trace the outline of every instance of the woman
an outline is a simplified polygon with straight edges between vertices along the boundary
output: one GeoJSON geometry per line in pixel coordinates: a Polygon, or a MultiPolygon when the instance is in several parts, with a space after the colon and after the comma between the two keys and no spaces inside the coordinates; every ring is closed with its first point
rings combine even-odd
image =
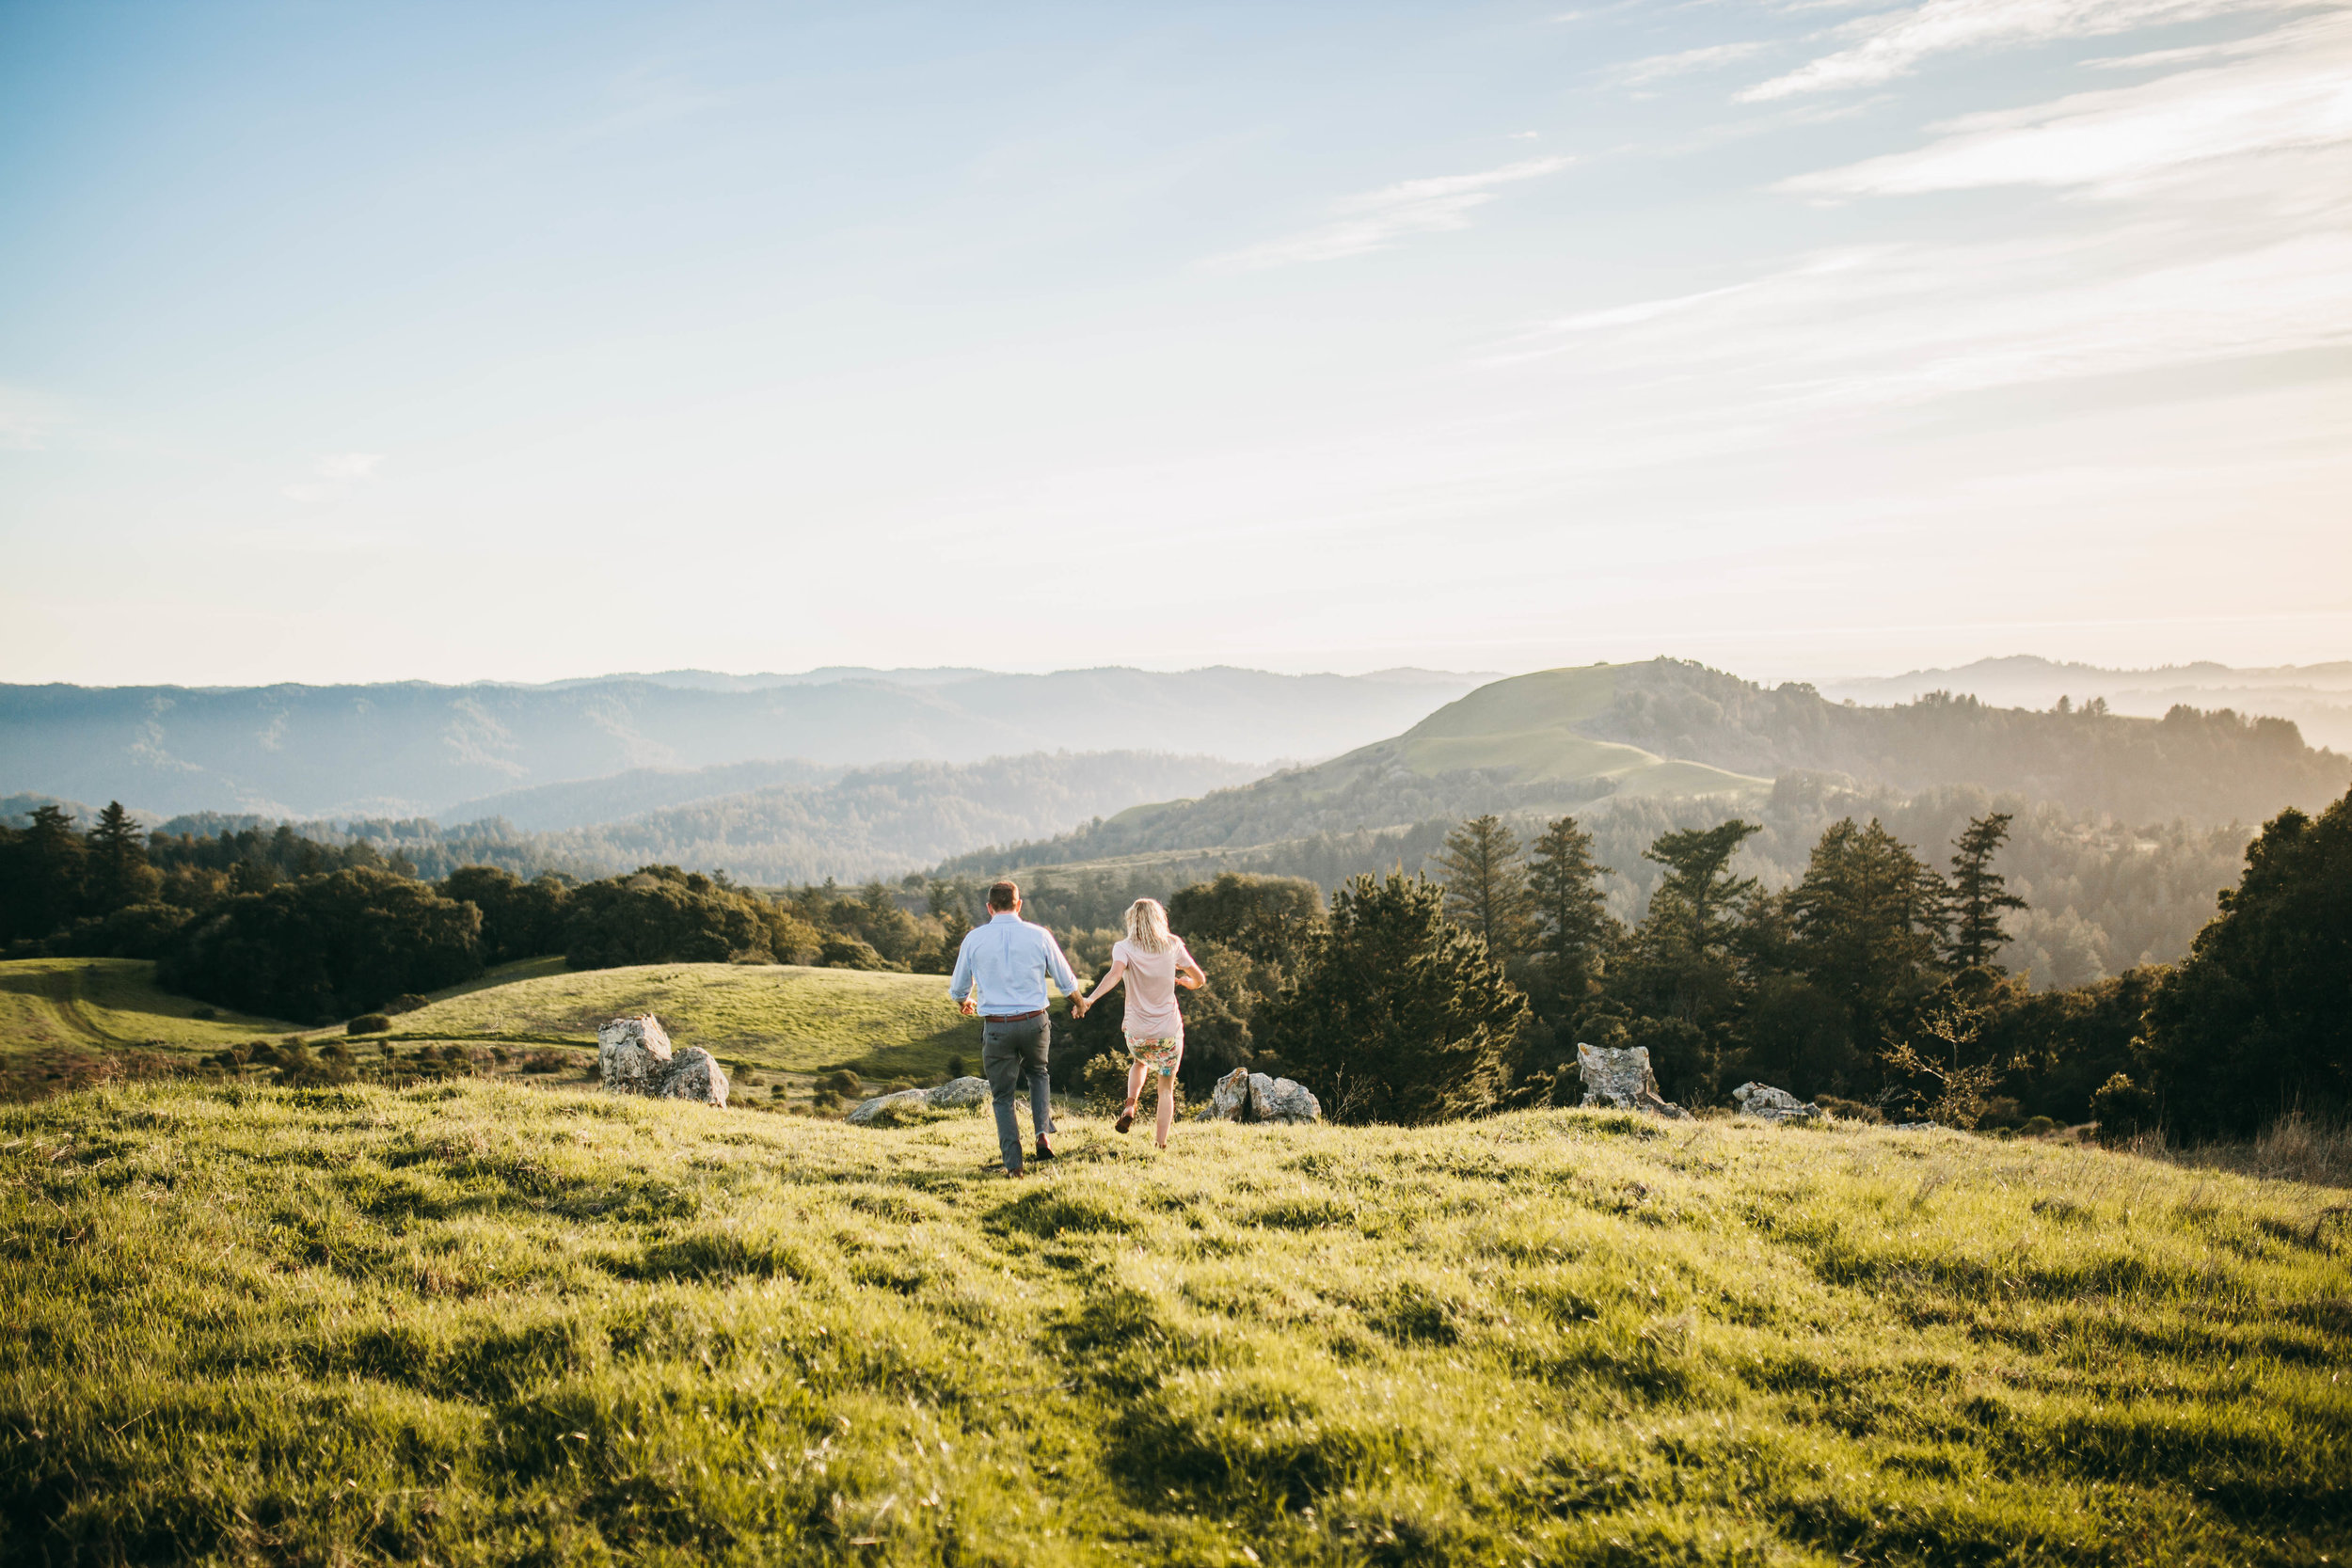
{"type": "Polygon", "coordinates": [[[1180,939],[1169,933],[1165,909],[1154,899],[1140,898],[1125,913],[1126,939],[1112,946],[1112,967],[1093,991],[1080,1002],[1081,1014],[1124,980],[1127,988],[1123,1026],[1130,1060],[1125,1104],[1115,1125],[1124,1134],[1134,1123],[1139,1091],[1148,1073],[1158,1077],[1157,1147],[1165,1149],[1173,1120],[1175,1078],[1183,1054],[1183,1019],[1176,1003],[1175,987],[1197,989],[1206,976],[1180,939]]]}

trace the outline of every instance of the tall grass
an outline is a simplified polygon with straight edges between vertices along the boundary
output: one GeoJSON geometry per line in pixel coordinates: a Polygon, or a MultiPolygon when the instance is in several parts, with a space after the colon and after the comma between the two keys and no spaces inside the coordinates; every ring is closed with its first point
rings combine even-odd
{"type": "Polygon", "coordinates": [[[1047,1173],[1015,1184],[986,1179],[994,1139],[984,1117],[889,1132],[491,1083],[296,1091],[177,1083],[105,1087],[0,1113],[0,1559],[14,1561],[431,1562],[2216,1563],[2314,1561],[2340,1551],[2352,1501],[2352,1318],[2344,1227],[2320,1222],[2333,1194],[2089,1148],[1867,1129],[1658,1124],[1622,1114],[1546,1111],[1427,1130],[1185,1126],[1166,1156],[1074,1117],[1047,1173]]]}
{"type": "Polygon", "coordinates": [[[2133,1153],[2193,1167],[2233,1171],[2253,1177],[2335,1188],[2352,1188],[2352,1125],[2317,1119],[2294,1110],[2263,1130],[2253,1140],[2174,1145],[2160,1131],[2140,1133],[2128,1144],[2133,1153]]]}

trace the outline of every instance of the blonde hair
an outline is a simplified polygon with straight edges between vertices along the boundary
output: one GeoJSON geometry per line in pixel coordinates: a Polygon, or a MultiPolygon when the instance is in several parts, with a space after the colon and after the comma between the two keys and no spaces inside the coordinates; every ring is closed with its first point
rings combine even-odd
{"type": "Polygon", "coordinates": [[[1125,912],[1124,922],[1127,938],[1131,944],[1146,952],[1156,953],[1167,951],[1175,942],[1168,927],[1166,911],[1158,901],[1148,897],[1136,900],[1125,912]]]}

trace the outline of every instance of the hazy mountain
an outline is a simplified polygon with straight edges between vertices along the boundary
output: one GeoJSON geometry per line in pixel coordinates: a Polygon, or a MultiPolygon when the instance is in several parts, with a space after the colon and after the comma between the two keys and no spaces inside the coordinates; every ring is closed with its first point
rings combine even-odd
{"type": "Polygon", "coordinates": [[[168,816],[204,809],[290,816],[437,815],[488,796],[645,768],[684,770],[771,758],[796,758],[822,767],[858,767],[908,758],[973,763],[986,757],[1071,748],[1213,754],[1248,763],[1329,754],[1398,731],[1482,678],[1407,670],[1363,676],[1292,675],[1217,668],[1170,673],[1110,668],[1037,675],[973,673],[944,682],[854,674],[736,690],[616,677],[551,687],[393,685],[217,689],[0,686],[0,787],[127,803],[168,816]]]}
{"type": "Polygon", "coordinates": [[[788,759],[736,763],[693,769],[638,768],[598,779],[571,781],[486,796],[454,804],[437,815],[457,823],[498,817],[525,832],[549,832],[616,822],[664,808],[768,788],[822,784],[839,777],[846,769],[788,759]]]}
{"type": "Polygon", "coordinates": [[[1872,705],[1908,703],[1935,690],[1972,695],[1994,705],[2048,707],[2065,696],[2075,705],[2102,697],[2116,713],[2157,718],[2177,705],[2287,718],[2296,722],[2311,744],[2352,751],[2352,661],[2299,666],[2237,668],[2208,662],[2128,671],[2015,655],[1979,660],[1959,668],[1919,670],[1899,675],[1821,682],[1823,695],[1872,705]]]}
{"type": "Polygon", "coordinates": [[[1781,776],[1808,773],[1909,792],[1966,784],[2127,821],[2259,822],[2289,804],[2317,809],[2352,784],[2352,758],[2306,746],[2291,721],[2181,710],[2160,721],[2079,709],[2064,713],[2000,708],[1936,696],[1898,707],[1836,705],[1801,683],[1769,689],[1694,664],[1659,658],[1648,663],[1546,671],[1496,682],[1453,702],[1400,735],[1312,768],[1294,769],[1198,800],[1140,805],[1056,843],[962,858],[950,869],[973,873],[1001,864],[1069,863],[1163,851],[1235,847],[1414,824],[1486,812],[1531,812],[1606,799],[1723,796],[1727,810],[1768,794],[1781,776]]]}

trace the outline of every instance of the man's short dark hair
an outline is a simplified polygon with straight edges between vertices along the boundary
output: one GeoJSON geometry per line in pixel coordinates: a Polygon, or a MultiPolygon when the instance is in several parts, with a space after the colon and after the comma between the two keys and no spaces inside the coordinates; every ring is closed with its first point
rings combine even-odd
{"type": "Polygon", "coordinates": [[[1010,911],[1019,896],[1019,890],[1016,883],[1009,879],[998,881],[991,885],[987,893],[987,903],[990,910],[996,911],[1010,911]]]}

